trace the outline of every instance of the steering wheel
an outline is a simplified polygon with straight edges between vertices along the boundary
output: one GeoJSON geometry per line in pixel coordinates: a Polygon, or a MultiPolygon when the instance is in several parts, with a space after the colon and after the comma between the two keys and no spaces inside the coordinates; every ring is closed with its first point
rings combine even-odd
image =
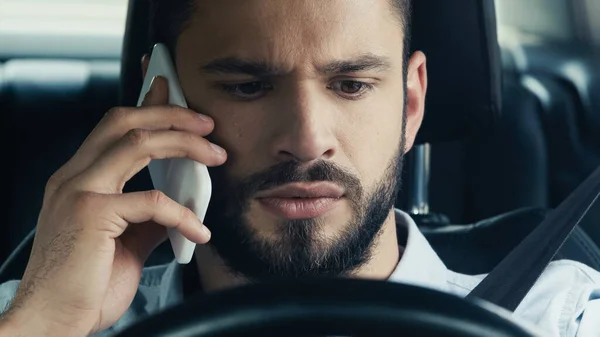
{"type": "Polygon", "coordinates": [[[419,287],[389,282],[338,278],[334,279],[314,279],[289,282],[263,283],[245,286],[207,295],[201,295],[140,322],[120,333],[118,337],[157,336],[200,337],[245,336],[395,336],[435,336],[448,337],[452,336],[469,337],[489,336],[498,337],[530,337],[538,334],[492,311],[489,306],[477,301],[470,301],[448,294],[419,287]]]}

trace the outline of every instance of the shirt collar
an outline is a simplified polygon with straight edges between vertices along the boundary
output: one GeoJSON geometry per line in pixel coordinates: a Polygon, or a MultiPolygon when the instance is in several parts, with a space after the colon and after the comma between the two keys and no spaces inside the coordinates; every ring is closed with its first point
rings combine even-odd
{"type": "MultiPolygon", "coordinates": [[[[400,260],[396,268],[389,278],[389,282],[394,282],[410,284],[434,289],[440,291],[447,291],[447,268],[433,249],[419,229],[413,219],[405,212],[395,209],[395,218],[398,230],[403,229],[407,231],[407,240],[400,260]]],[[[183,301],[183,265],[178,264],[175,260],[169,263],[162,277],[159,295],[159,307],[164,308],[177,304],[183,301]]]]}
{"type": "Polygon", "coordinates": [[[403,227],[407,232],[407,241],[401,258],[395,270],[390,277],[389,281],[394,282],[410,284],[434,289],[440,291],[447,291],[447,268],[421,232],[412,218],[406,213],[396,209],[395,216],[398,231],[403,227]]]}

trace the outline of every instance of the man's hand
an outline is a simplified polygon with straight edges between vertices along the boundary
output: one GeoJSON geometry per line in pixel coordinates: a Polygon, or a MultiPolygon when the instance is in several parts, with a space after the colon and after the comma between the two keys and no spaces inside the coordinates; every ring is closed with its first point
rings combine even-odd
{"type": "Polygon", "coordinates": [[[19,327],[25,335],[66,336],[83,336],[110,327],[120,318],[130,305],[136,292],[144,263],[152,251],[167,238],[165,227],[176,228],[191,241],[201,244],[209,241],[210,233],[193,212],[157,191],[122,193],[123,185],[153,159],[185,157],[213,167],[226,161],[226,151],[202,138],[212,132],[214,125],[210,118],[180,107],[166,106],[168,92],[166,79],[156,78],[142,108],[118,108],[111,110],[91,133],[74,156],[51,177],[47,185],[30,259],[14,302],[5,316],[6,326],[19,327]]]}

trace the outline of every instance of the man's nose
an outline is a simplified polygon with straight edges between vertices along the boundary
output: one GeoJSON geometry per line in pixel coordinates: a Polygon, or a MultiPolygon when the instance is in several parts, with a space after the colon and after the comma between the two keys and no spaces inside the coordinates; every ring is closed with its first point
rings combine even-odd
{"type": "Polygon", "coordinates": [[[297,88],[282,97],[280,103],[280,116],[275,136],[272,140],[272,152],[279,161],[295,160],[299,162],[309,162],[321,159],[330,159],[335,155],[338,142],[335,135],[335,114],[326,97],[327,92],[321,92],[316,88],[297,88]]]}

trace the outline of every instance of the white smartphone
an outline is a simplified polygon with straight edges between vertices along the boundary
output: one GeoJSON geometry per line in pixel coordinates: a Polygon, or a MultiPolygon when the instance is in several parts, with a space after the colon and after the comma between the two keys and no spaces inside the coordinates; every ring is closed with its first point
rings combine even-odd
{"type": "MultiPolygon", "coordinates": [[[[180,204],[189,208],[197,215],[201,222],[203,222],[211,196],[212,189],[211,180],[206,166],[186,158],[175,158],[171,159],[154,160],[149,163],[149,169],[154,188],[161,191],[180,204]]],[[[149,90],[152,79],[156,76],[162,76],[168,80],[169,92],[169,103],[187,108],[187,104],[181,88],[175,68],[167,48],[162,44],[156,44],[153,49],[149,64],[137,105],[139,107],[142,103],[146,94],[149,90]]],[[[168,228],[168,234],[177,263],[186,264],[190,262],[194,252],[196,244],[188,240],[175,229],[168,228]]]]}

